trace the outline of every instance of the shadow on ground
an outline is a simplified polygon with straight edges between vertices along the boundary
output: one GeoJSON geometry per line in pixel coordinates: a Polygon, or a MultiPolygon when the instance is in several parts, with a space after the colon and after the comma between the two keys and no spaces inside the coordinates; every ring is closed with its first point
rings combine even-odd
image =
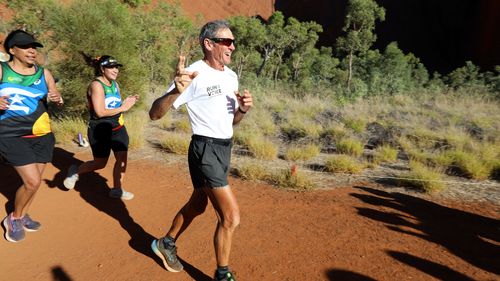
{"type": "MultiPolygon", "coordinates": [[[[370,205],[377,206],[377,208],[357,208],[360,215],[383,223],[391,230],[417,237],[444,247],[451,253],[474,266],[495,274],[500,274],[500,220],[451,208],[419,198],[396,192],[388,192],[363,186],[357,186],[357,188],[369,194],[351,193],[352,196],[370,205]],[[378,206],[389,207],[390,211],[380,211],[378,206]]],[[[403,253],[388,251],[388,255],[397,260],[442,280],[472,280],[472,279],[446,267],[424,259],[403,253]]]]}
{"type": "Polygon", "coordinates": [[[338,269],[331,269],[333,270],[329,270],[326,274],[329,281],[341,281],[345,280],[354,281],[375,281],[377,280],[354,272],[338,269]]]}

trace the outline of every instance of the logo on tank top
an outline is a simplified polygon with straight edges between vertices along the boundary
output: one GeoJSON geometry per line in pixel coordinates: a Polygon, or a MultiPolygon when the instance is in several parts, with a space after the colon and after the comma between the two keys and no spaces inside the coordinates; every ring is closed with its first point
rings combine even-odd
{"type": "Polygon", "coordinates": [[[41,79],[36,80],[33,84],[35,85],[39,85],[41,83],[41,79]]]}
{"type": "Polygon", "coordinates": [[[13,83],[20,83],[22,82],[22,78],[18,77],[14,77],[10,76],[8,78],[7,76],[7,81],[13,83]]]}
{"type": "Polygon", "coordinates": [[[222,94],[222,91],[220,85],[215,85],[213,86],[207,87],[207,93],[209,97],[211,97],[218,96],[222,94]]]}

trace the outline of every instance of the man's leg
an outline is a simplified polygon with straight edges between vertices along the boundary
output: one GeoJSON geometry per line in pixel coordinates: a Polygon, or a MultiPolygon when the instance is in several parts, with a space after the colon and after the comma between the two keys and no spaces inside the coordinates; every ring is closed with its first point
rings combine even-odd
{"type": "Polygon", "coordinates": [[[195,188],[190,198],[186,204],[181,208],[174,218],[171,226],[168,232],[167,231],[167,236],[171,237],[175,240],[180,236],[196,217],[204,213],[208,202],[207,195],[201,188],[195,188]]]}
{"type": "Polygon", "coordinates": [[[224,267],[228,266],[233,234],[240,221],[240,213],[238,204],[234,194],[229,186],[218,188],[204,188],[216,212],[218,218],[218,222],[214,236],[214,242],[217,264],[218,267],[224,267]]]}
{"type": "Polygon", "coordinates": [[[195,188],[189,200],[179,211],[174,218],[171,226],[166,236],[152,242],[151,247],[155,254],[161,258],[166,269],[172,272],[179,272],[184,268],[177,257],[177,248],[175,244],[175,241],[191,223],[194,219],[196,217],[205,211],[208,201],[207,196],[201,188],[195,188]]]}

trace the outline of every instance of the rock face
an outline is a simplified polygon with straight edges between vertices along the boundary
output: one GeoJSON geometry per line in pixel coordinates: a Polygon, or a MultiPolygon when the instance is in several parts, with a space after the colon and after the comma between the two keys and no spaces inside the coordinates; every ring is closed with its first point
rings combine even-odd
{"type": "MultiPolygon", "coordinates": [[[[375,0],[378,4],[386,9],[386,21],[377,24],[376,30],[378,38],[375,47],[382,50],[390,42],[397,41],[401,49],[406,52],[411,52],[421,59],[428,69],[432,71],[438,71],[444,74],[463,65],[465,61],[470,60],[483,69],[492,69],[496,65],[500,65],[500,53],[498,49],[500,45],[500,0],[442,0],[438,1],[430,0],[375,0]]],[[[323,26],[324,32],[320,36],[320,45],[333,46],[337,37],[341,34],[347,0],[275,0],[275,9],[283,12],[287,17],[292,16],[302,21],[315,21],[323,26]]]]}
{"type": "Polygon", "coordinates": [[[205,20],[209,20],[225,18],[229,16],[237,15],[248,16],[255,16],[259,15],[263,18],[268,18],[274,11],[275,0],[219,0],[203,1],[181,0],[180,3],[182,8],[186,14],[194,18],[198,15],[202,15],[205,20]]]}

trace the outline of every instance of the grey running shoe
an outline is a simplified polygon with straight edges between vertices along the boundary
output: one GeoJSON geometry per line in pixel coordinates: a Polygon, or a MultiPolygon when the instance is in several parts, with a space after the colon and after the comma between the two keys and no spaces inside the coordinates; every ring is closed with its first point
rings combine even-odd
{"type": "Polygon", "coordinates": [[[11,215],[9,214],[3,221],[3,225],[5,228],[5,239],[11,242],[18,242],[24,239],[25,237],[25,233],[21,219],[11,219],[11,215]]]}
{"type": "Polygon", "coordinates": [[[125,200],[130,200],[134,198],[134,194],[123,189],[119,188],[113,188],[109,191],[109,195],[110,197],[125,200]]]}
{"type": "Polygon", "coordinates": [[[68,189],[72,189],[74,188],[76,183],[79,179],[78,171],[78,167],[76,164],[72,164],[68,170],[68,172],[67,176],[63,182],[64,186],[68,189]]]}
{"type": "Polygon", "coordinates": [[[157,256],[161,258],[166,269],[171,272],[179,272],[183,270],[183,266],[177,257],[176,252],[176,248],[175,244],[171,245],[166,244],[162,238],[157,240],[153,240],[151,247],[157,256]]]}
{"type": "Polygon", "coordinates": [[[214,281],[236,281],[236,280],[233,274],[231,274],[233,273],[229,271],[227,272],[226,272],[223,278],[218,278],[217,275],[217,271],[214,278],[214,281]]]}
{"type": "Polygon", "coordinates": [[[32,232],[36,231],[40,229],[41,225],[39,222],[32,220],[30,216],[27,214],[25,214],[21,219],[24,230],[29,231],[27,232],[32,232]]]}

